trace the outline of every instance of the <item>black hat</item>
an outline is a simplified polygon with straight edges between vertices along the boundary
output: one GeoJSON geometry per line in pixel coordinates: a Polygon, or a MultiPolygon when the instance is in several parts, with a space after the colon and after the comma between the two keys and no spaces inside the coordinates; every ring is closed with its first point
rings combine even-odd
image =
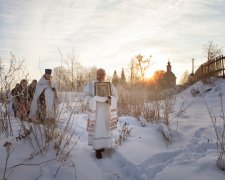
{"type": "Polygon", "coordinates": [[[45,74],[50,74],[51,76],[52,70],[53,69],[45,69],[45,74]]]}

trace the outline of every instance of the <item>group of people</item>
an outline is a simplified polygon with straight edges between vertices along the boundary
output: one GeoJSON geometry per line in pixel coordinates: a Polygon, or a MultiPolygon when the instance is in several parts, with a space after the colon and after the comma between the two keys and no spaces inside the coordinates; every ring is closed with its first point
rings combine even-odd
{"type": "MultiPolygon", "coordinates": [[[[84,95],[84,101],[89,109],[88,114],[87,126],[88,136],[88,144],[93,146],[93,147],[96,152],[96,159],[102,159],[102,154],[106,148],[112,148],[112,130],[117,129],[117,93],[115,87],[109,82],[105,83],[107,84],[109,94],[107,95],[98,94],[97,91],[96,83],[100,82],[104,85],[105,78],[106,74],[104,69],[97,69],[96,80],[88,82],[83,91],[84,95]]],[[[15,116],[23,120],[27,118],[32,122],[37,120],[42,123],[47,123],[45,122],[53,123],[55,122],[56,114],[56,109],[58,102],[57,92],[55,85],[51,80],[52,69],[46,69],[44,74],[39,81],[33,80],[29,87],[26,79],[21,80],[20,84],[17,84],[15,88],[11,92],[13,99],[13,104],[15,112],[15,116]]],[[[108,91],[103,88],[102,91],[106,92],[108,91]]]]}
{"type": "Polygon", "coordinates": [[[14,114],[15,117],[17,117],[22,120],[25,120],[26,116],[28,115],[30,110],[31,104],[34,94],[37,83],[37,80],[33,80],[31,84],[29,85],[28,86],[28,82],[26,79],[22,79],[19,84],[18,82],[14,88],[13,88],[11,92],[12,100],[12,107],[14,114]]]}
{"type": "Polygon", "coordinates": [[[43,123],[54,122],[56,117],[56,110],[58,102],[58,98],[56,89],[54,84],[51,80],[51,76],[52,70],[50,69],[45,69],[45,73],[44,74],[38,82],[36,81],[38,80],[33,80],[31,84],[29,86],[27,80],[23,79],[11,90],[12,108],[15,117],[19,118],[22,122],[24,120],[34,122],[43,123]]]}

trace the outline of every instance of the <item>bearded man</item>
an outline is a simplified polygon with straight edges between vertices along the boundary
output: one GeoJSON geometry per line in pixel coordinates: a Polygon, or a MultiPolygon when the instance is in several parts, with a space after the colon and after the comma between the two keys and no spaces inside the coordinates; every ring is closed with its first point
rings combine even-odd
{"type": "Polygon", "coordinates": [[[56,87],[52,80],[51,81],[51,76],[52,70],[50,69],[45,69],[45,73],[38,82],[36,86],[34,95],[32,100],[30,112],[29,116],[31,120],[35,121],[36,120],[41,123],[46,124],[51,124],[55,125],[56,115],[56,110],[58,103],[58,99],[57,94],[56,87]]]}
{"type": "Polygon", "coordinates": [[[104,68],[103,70],[102,68],[97,70],[97,74],[96,79],[98,80],[91,81],[85,86],[84,91],[84,101],[89,108],[87,127],[88,135],[88,144],[93,146],[96,152],[96,158],[98,159],[102,159],[102,152],[104,152],[105,148],[111,148],[112,146],[112,130],[117,128],[117,93],[115,87],[109,82],[107,82],[111,85],[109,86],[111,94],[112,95],[104,96],[100,96],[96,94],[96,83],[99,82],[105,82],[105,78],[106,74],[104,68]]]}

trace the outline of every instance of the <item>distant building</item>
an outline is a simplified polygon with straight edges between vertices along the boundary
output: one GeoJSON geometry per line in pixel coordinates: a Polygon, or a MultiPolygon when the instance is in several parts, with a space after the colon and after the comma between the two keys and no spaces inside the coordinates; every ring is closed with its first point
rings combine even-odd
{"type": "Polygon", "coordinates": [[[194,73],[191,73],[188,77],[188,82],[186,83],[190,84],[193,84],[195,81],[195,77],[194,73]]]}
{"type": "Polygon", "coordinates": [[[165,89],[170,88],[174,88],[176,85],[176,77],[174,73],[172,71],[172,67],[169,61],[168,62],[167,67],[167,71],[164,75],[162,79],[160,80],[160,84],[161,88],[165,89]]]}

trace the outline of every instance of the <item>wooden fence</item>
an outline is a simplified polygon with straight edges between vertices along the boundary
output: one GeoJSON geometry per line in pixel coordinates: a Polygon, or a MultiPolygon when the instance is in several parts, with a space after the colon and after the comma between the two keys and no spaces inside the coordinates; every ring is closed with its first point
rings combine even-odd
{"type": "Polygon", "coordinates": [[[214,59],[200,65],[198,69],[195,72],[194,76],[196,81],[210,77],[220,77],[225,78],[225,56],[221,55],[214,59]]]}

